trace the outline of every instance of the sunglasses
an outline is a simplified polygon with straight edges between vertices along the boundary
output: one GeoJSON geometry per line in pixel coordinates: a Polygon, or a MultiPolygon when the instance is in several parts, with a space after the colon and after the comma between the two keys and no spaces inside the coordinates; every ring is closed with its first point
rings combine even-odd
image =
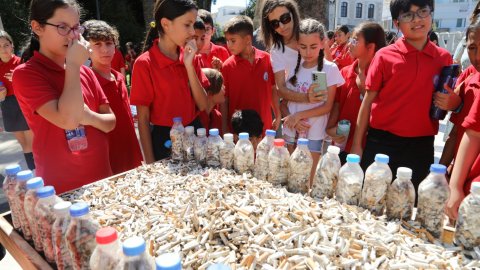
{"type": "Polygon", "coordinates": [[[290,12],[289,12],[281,15],[277,21],[277,19],[269,21],[271,27],[275,30],[279,28],[280,27],[280,23],[283,25],[285,25],[291,22],[292,18],[292,16],[290,12]]]}

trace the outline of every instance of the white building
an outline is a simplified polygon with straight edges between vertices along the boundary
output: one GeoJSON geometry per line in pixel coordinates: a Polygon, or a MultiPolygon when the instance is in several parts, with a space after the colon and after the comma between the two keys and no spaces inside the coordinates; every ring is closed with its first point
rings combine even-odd
{"type": "Polygon", "coordinates": [[[214,22],[221,26],[222,26],[229,20],[235,16],[244,14],[245,10],[245,7],[237,6],[224,6],[219,8],[217,13],[212,14],[212,16],[214,20],[214,22]]]}
{"type": "Polygon", "coordinates": [[[382,18],[383,0],[329,0],[329,29],[332,30],[339,25],[347,25],[352,28],[365,21],[371,21],[380,22],[382,18]]]}

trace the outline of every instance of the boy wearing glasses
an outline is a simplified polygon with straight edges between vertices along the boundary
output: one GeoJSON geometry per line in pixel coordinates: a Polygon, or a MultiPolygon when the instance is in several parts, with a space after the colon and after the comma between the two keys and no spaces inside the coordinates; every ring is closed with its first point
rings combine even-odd
{"type": "Polygon", "coordinates": [[[216,45],[211,42],[211,39],[215,32],[215,29],[211,13],[203,9],[198,10],[198,15],[201,19],[205,25],[205,30],[204,47],[198,47],[205,68],[214,68],[220,70],[223,64],[227,59],[230,55],[226,48],[216,45]]]}
{"type": "MultiPolygon", "coordinates": [[[[410,167],[413,171],[412,181],[417,190],[419,183],[429,174],[429,165],[434,162],[434,136],[438,133],[439,121],[430,118],[429,113],[434,91],[434,77],[439,74],[442,68],[452,64],[452,59],[448,51],[435,45],[427,39],[432,25],[433,0],[393,0],[389,6],[395,26],[405,35],[393,44],[378,51],[374,57],[369,67],[365,83],[366,93],[361,106],[359,114],[351,152],[362,155],[362,168],[365,169],[373,162],[375,154],[382,153],[390,156],[390,167],[394,173],[398,167],[410,167]],[[366,149],[362,150],[362,138],[367,133],[366,149]]],[[[462,102],[453,92],[443,97],[447,102],[438,105],[443,109],[453,110],[462,102]]]]}

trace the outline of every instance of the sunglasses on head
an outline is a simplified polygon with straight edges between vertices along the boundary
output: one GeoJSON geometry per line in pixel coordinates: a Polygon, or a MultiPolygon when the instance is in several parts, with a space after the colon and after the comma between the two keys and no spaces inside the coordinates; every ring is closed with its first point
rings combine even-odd
{"type": "Polygon", "coordinates": [[[269,22],[271,26],[274,30],[278,29],[280,27],[280,23],[283,25],[285,25],[291,22],[292,18],[292,16],[290,12],[289,12],[281,15],[278,20],[276,19],[269,22]]]}

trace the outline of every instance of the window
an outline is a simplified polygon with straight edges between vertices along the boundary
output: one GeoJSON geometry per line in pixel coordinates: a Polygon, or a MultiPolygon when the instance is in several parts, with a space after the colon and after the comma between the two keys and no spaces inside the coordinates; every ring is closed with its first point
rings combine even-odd
{"type": "Polygon", "coordinates": [[[368,10],[368,17],[369,19],[373,19],[374,17],[374,11],[375,7],[374,4],[370,4],[368,10]]]}
{"type": "Polygon", "coordinates": [[[346,2],[342,2],[341,7],[341,17],[347,17],[347,13],[348,3],[346,2]]]}
{"type": "Polygon", "coordinates": [[[463,18],[458,18],[460,19],[457,19],[456,27],[458,28],[466,26],[465,25],[465,20],[467,19],[463,18]]]}
{"type": "Polygon", "coordinates": [[[441,21],[437,19],[438,20],[434,20],[434,25],[435,23],[436,28],[440,28],[441,26],[441,21]]]}
{"type": "Polygon", "coordinates": [[[363,5],[361,3],[357,3],[356,8],[356,18],[362,18],[362,11],[363,5]]]}

